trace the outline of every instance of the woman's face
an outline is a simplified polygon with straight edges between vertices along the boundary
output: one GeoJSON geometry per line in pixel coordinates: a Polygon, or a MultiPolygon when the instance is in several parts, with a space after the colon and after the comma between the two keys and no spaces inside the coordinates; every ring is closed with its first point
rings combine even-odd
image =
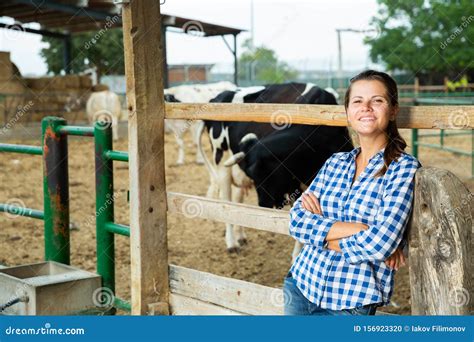
{"type": "Polygon", "coordinates": [[[351,89],[347,111],[347,118],[351,126],[359,135],[376,136],[386,131],[389,121],[394,119],[399,107],[394,108],[390,106],[389,99],[384,84],[376,80],[361,80],[353,83],[351,89]]]}

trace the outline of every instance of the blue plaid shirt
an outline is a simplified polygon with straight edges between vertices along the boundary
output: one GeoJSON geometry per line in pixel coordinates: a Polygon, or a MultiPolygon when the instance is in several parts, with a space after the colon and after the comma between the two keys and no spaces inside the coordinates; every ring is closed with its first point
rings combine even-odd
{"type": "Polygon", "coordinates": [[[351,186],[356,170],[355,159],[361,147],[357,147],[350,152],[335,153],[327,160],[306,192],[313,192],[321,204],[322,215],[314,214],[302,208],[301,196],[294,204],[290,212],[290,235],[305,245],[290,269],[297,286],[307,299],[323,308],[339,310],[357,307],[373,303],[388,304],[393,290],[394,271],[383,262],[396,250],[402,240],[404,231],[411,212],[415,172],[421,165],[415,157],[403,152],[397,161],[393,160],[384,176],[374,178],[375,173],[384,165],[383,153],[385,148],[376,153],[370,160],[366,168],[351,186]],[[351,222],[360,222],[368,225],[368,229],[340,240],[339,245],[343,253],[324,248],[325,238],[330,228],[336,221],[351,222]]]}

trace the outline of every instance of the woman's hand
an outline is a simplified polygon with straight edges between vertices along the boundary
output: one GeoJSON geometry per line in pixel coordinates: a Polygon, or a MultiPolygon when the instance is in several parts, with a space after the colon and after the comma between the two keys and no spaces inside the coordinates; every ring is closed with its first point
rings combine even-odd
{"type": "Polygon", "coordinates": [[[329,249],[338,252],[342,252],[342,251],[339,246],[339,239],[335,239],[337,240],[333,240],[327,241],[327,249],[329,249]]]}
{"type": "Polygon", "coordinates": [[[312,193],[303,193],[302,198],[302,206],[304,209],[309,211],[314,214],[318,214],[321,215],[322,213],[320,205],[318,200],[316,196],[312,193]]]}
{"type": "Polygon", "coordinates": [[[385,264],[389,267],[393,269],[397,270],[401,267],[406,265],[406,260],[403,254],[403,252],[401,248],[397,248],[395,252],[388,258],[385,260],[385,264]]]}

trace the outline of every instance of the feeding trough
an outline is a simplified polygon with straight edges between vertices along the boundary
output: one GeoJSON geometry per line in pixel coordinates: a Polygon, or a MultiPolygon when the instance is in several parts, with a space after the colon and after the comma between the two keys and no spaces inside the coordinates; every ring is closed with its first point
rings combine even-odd
{"type": "Polygon", "coordinates": [[[99,275],[79,269],[75,267],[49,261],[38,263],[4,268],[0,270],[0,314],[15,315],[67,315],[85,313],[99,309],[103,309],[104,305],[100,302],[103,297],[101,285],[101,279],[99,275]]]}

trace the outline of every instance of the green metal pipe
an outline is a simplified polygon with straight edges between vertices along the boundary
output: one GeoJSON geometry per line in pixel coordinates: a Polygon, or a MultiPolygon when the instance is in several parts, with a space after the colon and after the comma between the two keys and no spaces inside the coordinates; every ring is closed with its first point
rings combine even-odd
{"type": "Polygon", "coordinates": [[[107,230],[106,223],[114,221],[113,167],[112,160],[105,156],[106,151],[112,150],[112,130],[107,123],[96,122],[94,126],[95,146],[96,193],[96,233],[97,255],[97,273],[102,276],[102,285],[115,293],[115,269],[114,246],[114,234],[107,230]]]}
{"type": "Polygon", "coordinates": [[[418,142],[417,145],[419,146],[437,149],[443,151],[450,152],[456,154],[468,156],[472,157],[473,155],[474,157],[474,152],[469,152],[467,151],[454,148],[445,146],[441,146],[437,144],[432,144],[428,143],[418,142]]]}
{"type": "Polygon", "coordinates": [[[129,302],[122,299],[116,297],[114,300],[114,304],[117,309],[120,309],[127,312],[131,312],[131,305],[129,302]]]}
{"type": "Polygon", "coordinates": [[[418,158],[418,147],[419,143],[418,138],[418,129],[412,129],[411,132],[412,150],[412,155],[416,158],[418,158]]]}
{"type": "Polygon", "coordinates": [[[470,105],[474,104],[474,100],[460,99],[456,99],[438,98],[432,99],[434,98],[417,98],[416,100],[418,104],[424,105],[425,104],[431,104],[452,105],[470,105]]]}
{"type": "Polygon", "coordinates": [[[109,150],[104,152],[106,157],[109,159],[117,161],[127,162],[129,161],[128,152],[127,152],[109,150]]]}
{"type": "Polygon", "coordinates": [[[130,237],[130,227],[125,225],[119,224],[112,222],[106,222],[105,225],[105,227],[108,232],[124,236],[130,237]]]}
{"type": "Polygon", "coordinates": [[[0,143],[0,152],[5,152],[18,153],[36,155],[42,155],[42,147],[40,146],[21,145],[0,143]]]}
{"type": "MultiPolygon", "coordinates": [[[[445,137],[450,136],[460,136],[467,135],[471,134],[471,131],[467,131],[463,130],[465,131],[453,132],[444,132],[444,135],[445,137]]],[[[423,133],[425,134],[421,134],[417,137],[421,138],[428,137],[439,137],[439,133],[423,133]]]]}
{"type": "Polygon", "coordinates": [[[44,212],[42,211],[29,208],[0,203],[0,212],[3,212],[12,214],[18,216],[22,216],[43,220],[44,218],[44,212]]]}
{"type": "Polygon", "coordinates": [[[70,243],[69,220],[69,200],[68,167],[68,156],[67,135],[61,135],[58,128],[67,124],[65,119],[53,117],[45,117],[42,121],[43,170],[44,213],[45,259],[54,261],[66,264],[70,264],[70,243]]]}
{"type": "Polygon", "coordinates": [[[65,134],[77,136],[89,136],[93,137],[94,135],[94,128],[92,127],[74,126],[66,125],[68,126],[63,126],[59,127],[59,131],[61,134],[65,134]]]}

